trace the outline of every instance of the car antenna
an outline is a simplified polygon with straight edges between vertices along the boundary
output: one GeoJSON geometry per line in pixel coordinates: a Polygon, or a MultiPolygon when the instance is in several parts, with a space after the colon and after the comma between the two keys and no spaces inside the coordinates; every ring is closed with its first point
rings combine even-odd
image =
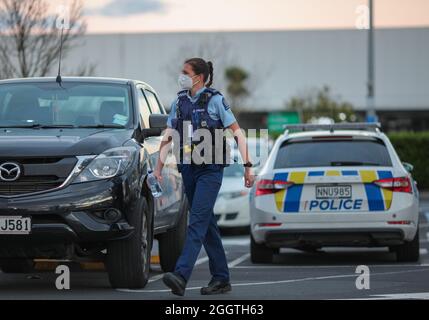
{"type": "Polygon", "coordinates": [[[56,80],[60,87],[62,87],[61,67],[62,57],[63,40],[64,26],[64,24],[61,30],[60,48],[59,55],[59,59],[58,74],[56,80]]]}

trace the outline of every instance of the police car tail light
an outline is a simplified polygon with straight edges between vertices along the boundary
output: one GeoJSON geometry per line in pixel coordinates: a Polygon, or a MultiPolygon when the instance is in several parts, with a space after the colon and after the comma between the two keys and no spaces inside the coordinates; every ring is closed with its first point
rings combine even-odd
{"type": "Polygon", "coordinates": [[[397,177],[395,178],[390,178],[382,179],[374,181],[374,185],[375,184],[383,188],[388,189],[395,192],[401,192],[412,193],[411,180],[407,177],[397,177]]]}
{"type": "Polygon", "coordinates": [[[271,194],[276,192],[280,190],[283,190],[293,185],[293,182],[287,181],[273,180],[267,179],[263,179],[256,182],[256,196],[271,194]]]}

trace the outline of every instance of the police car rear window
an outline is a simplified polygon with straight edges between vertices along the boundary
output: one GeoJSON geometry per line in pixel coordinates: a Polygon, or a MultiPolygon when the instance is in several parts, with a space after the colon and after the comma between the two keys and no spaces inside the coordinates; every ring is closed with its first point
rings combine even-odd
{"type": "Polygon", "coordinates": [[[279,150],[275,163],[274,168],[306,167],[329,166],[392,166],[390,157],[386,147],[382,141],[378,139],[374,140],[344,140],[294,141],[285,141],[279,150]]]}

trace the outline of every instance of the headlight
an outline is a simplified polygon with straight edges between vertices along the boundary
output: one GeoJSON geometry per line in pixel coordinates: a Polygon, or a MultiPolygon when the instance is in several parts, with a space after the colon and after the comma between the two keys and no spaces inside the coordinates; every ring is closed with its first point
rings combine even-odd
{"type": "Polygon", "coordinates": [[[85,182],[111,178],[123,174],[132,162],[134,158],[136,152],[136,148],[132,147],[120,147],[107,150],[93,159],[74,180],[73,183],[85,182]]]}

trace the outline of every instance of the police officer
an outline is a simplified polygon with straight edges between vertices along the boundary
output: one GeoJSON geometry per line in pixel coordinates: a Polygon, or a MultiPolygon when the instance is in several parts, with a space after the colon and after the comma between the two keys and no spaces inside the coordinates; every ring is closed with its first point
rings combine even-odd
{"type": "MultiPolygon", "coordinates": [[[[214,129],[231,129],[238,144],[245,168],[245,186],[249,188],[253,186],[254,178],[251,171],[252,164],[248,156],[246,140],[231,110],[224,97],[217,91],[210,87],[213,81],[213,67],[212,63],[199,58],[193,58],[185,61],[182,72],[179,77],[179,84],[182,90],[178,94],[177,99],[172,103],[171,110],[167,124],[167,131],[164,137],[173,135],[171,130],[176,130],[180,138],[180,156],[178,167],[182,175],[186,195],[191,208],[186,240],[181,255],[176,264],[174,272],[164,274],[163,281],[171,289],[173,294],[183,296],[193,268],[203,244],[208,255],[211,279],[207,287],[201,288],[201,294],[205,295],[223,293],[231,291],[230,277],[226,258],[219,231],[213,210],[218,193],[222,183],[224,168],[227,154],[223,158],[223,163],[206,161],[202,163],[190,162],[185,164],[186,145],[183,136],[192,135],[197,130],[208,130],[213,138],[214,129]]],[[[166,155],[172,139],[163,139],[160,149],[160,155],[154,173],[158,180],[162,179],[161,173],[166,155]]],[[[227,153],[223,144],[222,152],[227,153]]]]}

